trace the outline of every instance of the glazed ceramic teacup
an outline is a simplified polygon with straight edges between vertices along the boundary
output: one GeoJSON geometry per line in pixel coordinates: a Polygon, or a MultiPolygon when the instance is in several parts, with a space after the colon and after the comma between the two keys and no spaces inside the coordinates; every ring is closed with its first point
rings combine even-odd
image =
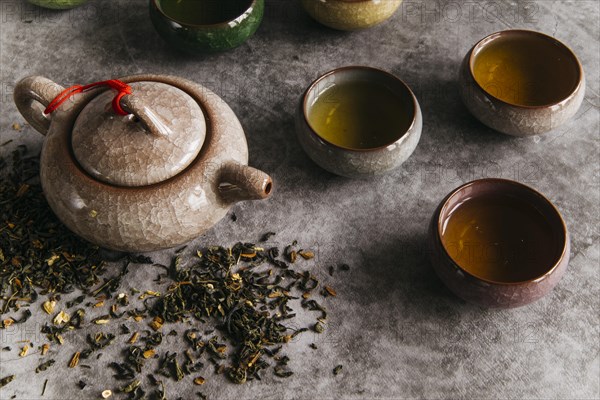
{"type": "Polygon", "coordinates": [[[570,254],[570,241],[566,226],[559,212],[551,202],[535,190],[517,182],[501,179],[481,179],[461,186],[450,193],[440,204],[433,215],[429,229],[429,243],[433,266],[437,274],[450,290],[463,299],[483,306],[505,308],[522,306],[537,300],[549,293],[559,281],[566,270],[570,254]]]}
{"type": "Polygon", "coordinates": [[[27,0],[31,3],[38,6],[51,9],[60,10],[65,10],[73,8],[81,5],[87,2],[89,0],[27,0]]]}
{"type": "Polygon", "coordinates": [[[459,78],[462,98],[469,111],[484,124],[498,131],[515,136],[526,136],[543,134],[563,124],[577,112],[585,96],[585,81],[583,69],[575,54],[566,46],[556,39],[538,32],[522,30],[507,30],[490,35],[478,42],[467,54],[462,64],[459,78]]]}
{"type": "Polygon", "coordinates": [[[312,160],[323,168],[335,174],[347,177],[364,177],[385,172],[401,165],[414,151],[419,141],[422,129],[422,115],[418,101],[409,87],[395,76],[375,68],[360,66],[352,66],[336,69],[325,74],[312,83],[301,98],[296,118],[296,129],[299,140],[303,148],[312,160]]]}
{"type": "Polygon", "coordinates": [[[237,47],[243,43],[256,32],[262,20],[264,12],[264,0],[150,0],[150,14],[152,22],[160,35],[171,45],[180,50],[191,53],[201,53],[225,51],[237,47]]]}
{"type": "Polygon", "coordinates": [[[310,16],[324,25],[335,29],[348,31],[368,28],[377,25],[391,17],[401,4],[403,0],[302,0],[303,6],[310,16]]]}

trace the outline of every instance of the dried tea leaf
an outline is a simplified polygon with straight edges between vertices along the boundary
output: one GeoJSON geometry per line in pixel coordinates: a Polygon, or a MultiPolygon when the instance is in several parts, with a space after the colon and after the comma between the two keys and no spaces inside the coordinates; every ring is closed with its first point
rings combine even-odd
{"type": "Polygon", "coordinates": [[[341,371],[342,371],[343,367],[342,365],[337,365],[333,370],[333,374],[337,376],[341,371]]]}
{"type": "Polygon", "coordinates": [[[141,381],[139,380],[134,380],[129,384],[125,386],[120,389],[120,392],[125,393],[131,393],[135,391],[141,384],[141,381]]]}
{"type": "Polygon", "coordinates": [[[11,382],[15,379],[15,375],[10,375],[5,377],[1,379],[0,380],[0,388],[4,387],[5,386],[11,382]]]}
{"type": "Polygon", "coordinates": [[[36,368],[35,372],[37,373],[45,371],[53,365],[55,364],[55,360],[53,359],[47,361],[42,363],[36,368]]]}
{"type": "Polygon", "coordinates": [[[268,232],[264,234],[260,241],[263,242],[265,242],[271,239],[271,237],[275,236],[277,234],[274,232],[268,232]]]}

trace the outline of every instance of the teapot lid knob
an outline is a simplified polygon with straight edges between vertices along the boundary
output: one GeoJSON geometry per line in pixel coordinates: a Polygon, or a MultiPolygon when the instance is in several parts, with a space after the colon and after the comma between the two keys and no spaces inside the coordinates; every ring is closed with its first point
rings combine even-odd
{"type": "Polygon", "coordinates": [[[90,100],[77,117],[72,132],[71,143],[74,155],[84,170],[97,180],[117,186],[136,187],[158,183],[173,177],[186,169],[197,157],[202,147],[206,134],[206,121],[201,107],[191,96],[179,88],[160,82],[143,81],[131,83],[131,94],[119,95],[119,105],[129,115],[120,115],[114,112],[112,102],[115,97],[114,91],[110,90],[101,93],[90,100]]]}

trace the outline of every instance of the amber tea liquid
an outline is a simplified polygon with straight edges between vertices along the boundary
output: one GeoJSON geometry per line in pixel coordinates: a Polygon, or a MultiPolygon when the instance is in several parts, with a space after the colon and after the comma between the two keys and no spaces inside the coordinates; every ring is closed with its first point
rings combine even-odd
{"type": "Polygon", "coordinates": [[[388,145],[399,139],[408,129],[412,122],[414,110],[412,105],[408,105],[398,96],[385,86],[373,82],[351,81],[336,84],[319,94],[313,105],[309,108],[307,117],[310,125],[315,132],[321,137],[332,144],[349,149],[371,149],[388,145]]]}
{"type": "Polygon", "coordinates": [[[495,282],[519,282],[535,278],[544,274],[558,259],[556,240],[550,225],[539,211],[531,205],[512,196],[482,195],[467,200],[455,208],[444,223],[442,234],[442,242],[447,252],[456,263],[475,276],[495,282]]]}
{"type": "Polygon", "coordinates": [[[579,74],[578,67],[569,50],[558,45],[549,39],[521,34],[514,34],[496,38],[483,47],[476,55],[472,66],[474,78],[481,87],[494,96],[510,104],[525,106],[542,106],[556,103],[569,96],[577,88],[579,74]]]}

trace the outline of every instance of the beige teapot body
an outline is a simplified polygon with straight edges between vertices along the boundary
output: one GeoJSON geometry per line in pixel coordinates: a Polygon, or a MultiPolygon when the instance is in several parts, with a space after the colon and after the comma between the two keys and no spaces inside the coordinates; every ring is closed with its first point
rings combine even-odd
{"type": "Polygon", "coordinates": [[[248,166],[248,149],[242,126],[230,107],[211,91],[190,81],[170,76],[140,75],[120,79],[134,88],[132,93],[121,100],[124,111],[135,111],[125,116],[114,114],[106,104],[103,109],[82,113],[96,98],[111,90],[99,89],[79,94],[65,102],[49,116],[44,114],[40,105],[46,106],[65,89],[51,81],[40,77],[25,78],[15,87],[15,102],[30,124],[46,136],[41,155],[41,183],[49,205],[64,224],[77,234],[99,246],[119,251],[142,252],[177,246],[198,237],[225,216],[231,205],[238,201],[267,198],[271,192],[273,182],[267,174],[248,166]],[[190,123],[188,110],[168,108],[170,93],[163,93],[151,109],[135,102],[161,88],[156,83],[178,89],[186,94],[185,101],[194,101],[199,107],[200,116],[190,123]],[[166,146],[170,151],[161,152],[161,128],[167,135],[178,126],[191,132],[182,134],[166,146]],[[119,132],[107,132],[109,138],[96,147],[94,137],[114,125],[119,132]],[[136,97],[135,85],[140,82],[152,84],[136,97]],[[177,153],[190,142],[200,146],[195,150],[182,150],[184,157],[177,153]],[[101,129],[97,128],[101,113],[113,113],[100,122],[101,129]],[[144,148],[137,142],[157,140],[144,148]],[[185,139],[190,135],[195,137],[190,140],[185,139]]]}

